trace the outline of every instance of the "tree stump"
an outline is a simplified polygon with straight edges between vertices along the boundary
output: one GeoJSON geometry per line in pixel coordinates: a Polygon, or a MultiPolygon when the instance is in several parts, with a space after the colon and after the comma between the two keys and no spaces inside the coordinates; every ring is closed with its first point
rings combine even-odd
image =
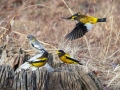
{"type": "MultiPolygon", "coordinates": [[[[85,66],[77,65],[64,65],[60,63],[53,62],[49,62],[50,65],[56,69],[56,71],[52,72],[47,72],[46,68],[44,67],[41,68],[34,71],[28,70],[21,70],[20,72],[16,72],[14,71],[17,66],[19,66],[19,65],[28,55],[22,53],[21,55],[19,52],[19,58],[17,57],[12,57],[12,60],[13,64],[8,65],[8,62],[7,65],[0,65],[0,90],[103,90],[101,85],[99,81],[95,75],[95,74],[91,72],[89,73],[85,72],[84,67],[85,66]],[[14,63],[14,66],[10,66],[13,65],[14,63]]],[[[7,61],[8,57],[6,59],[5,57],[7,54],[5,54],[3,59],[7,61]]],[[[53,59],[51,55],[50,61],[54,60],[53,59]]],[[[5,52],[3,49],[4,53],[6,53],[5,52]]],[[[2,55],[1,58],[3,58],[2,55]]],[[[10,63],[10,58],[9,61],[10,63]]],[[[8,54],[8,50],[7,52],[8,54]]],[[[16,54],[15,56],[17,56],[16,54]]]]}
{"type": "Polygon", "coordinates": [[[6,66],[2,65],[4,66],[0,66],[0,90],[12,90],[12,87],[14,79],[15,74],[13,70],[10,66],[6,66]]]}
{"type": "Polygon", "coordinates": [[[40,70],[38,69],[34,71],[29,71],[31,70],[25,71],[27,70],[22,70],[21,72],[17,73],[16,74],[10,66],[0,66],[0,90],[103,90],[99,81],[96,76],[92,73],[85,73],[81,68],[80,70],[80,66],[68,65],[70,66],[64,66],[61,71],[49,72],[48,73],[44,67],[41,69],[40,70]]]}

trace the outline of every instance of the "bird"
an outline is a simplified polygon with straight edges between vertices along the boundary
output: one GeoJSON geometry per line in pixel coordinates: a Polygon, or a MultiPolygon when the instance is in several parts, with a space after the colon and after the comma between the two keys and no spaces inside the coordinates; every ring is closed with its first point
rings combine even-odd
{"type": "Polygon", "coordinates": [[[77,13],[67,18],[62,17],[62,19],[74,20],[78,21],[78,22],[70,33],[67,34],[66,37],[68,40],[74,40],[82,37],[83,36],[92,28],[93,24],[97,23],[98,22],[106,22],[106,18],[98,18],[91,16],[85,15],[80,12],[77,13]]]}
{"type": "Polygon", "coordinates": [[[61,61],[66,64],[75,64],[84,65],[77,60],[72,58],[71,57],[71,56],[63,51],[64,50],[57,50],[56,53],[61,61]]]}
{"type": "Polygon", "coordinates": [[[26,69],[24,70],[28,69],[31,69],[33,71],[37,69],[38,67],[42,67],[43,66],[48,62],[49,58],[49,53],[47,51],[43,50],[43,53],[40,53],[32,57],[27,61],[20,66],[16,71],[18,72],[22,70],[20,69],[26,69]]]}
{"type": "Polygon", "coordinates": [[[32,35],[28,35],[27,38],[32,49],[37,52],[40,53],[44,50],[44,48],[42,44],[32,35]]]}
{"type": "Polygon", "coordinates": [[[35,58],[37,59],[31,59],[27,61],[29,64],[35,67],[40,67],[45,65],[48,60],[49,55],[47,51],[44,50],[42,55],[38,57],[35,58]]]}

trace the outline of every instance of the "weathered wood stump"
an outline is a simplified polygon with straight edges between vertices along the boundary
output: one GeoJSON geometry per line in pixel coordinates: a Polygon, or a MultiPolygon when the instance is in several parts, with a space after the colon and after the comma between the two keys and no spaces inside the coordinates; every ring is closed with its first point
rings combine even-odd
{"type": "MultiPolygon", "coordinates": [[[[22,53],[17,54],[19,55],[15,55],[15,57],[12,57],[12,61],[13,63],[9,66],[7,65],[1,65],[0,68],[0,90],[103,90],[101,85],[99,81],[95,75],[92,72],[90,73],[85,72],[84,67],[85,66],[77,65],[64,65],[59,63],[53,62],[48,63],[57,70],[54,72],[47,72],[46,68],[44,67],[41,68],[34,71],[28,70],[23,70],[19,72],[16,72],[14,71],[21,62],[25,60],[26,54],[22,53]],[[12,67],[11,65],[13,65],[12,67]],[[20,57],[17,57],[18,56],[20,57]]],[[[9,58],[7,54],[8,52],[4,51],[2,52],[6,53],[3,58],[3,56],[0,57],[2,58],[6,61],[8,60],[5,60],[9,58]]],[[[10,58],[9,61],[10,63],[10,58]]],[[[52,61],[51,59],[50,61],[52,61]]]]}
{"type": "Polygon", "coordinates": [[[72,65],[68,66],[60,67],[62,68],[61,71],[51,72],[47,72],[45,68],[43,66],[43,69],[33,71],[27,70],[29,71],[23,70],[21,72],[17,73],[14,72],[13,69],[10,68],[10,66],[0,66],[0,90],[102,90],[102,88],[99,81],[96,76],[92,73],[88,73],[88,74],[82,71],[84,70],[80,69],[80,66],[75,66],[72,65]]]}
{"type": "Polygon", "coordinates": [[[12,88],[13,83],[15,74],[13,70],[10,66],[0,66],[0,90],[11,90],[12,88]]]}

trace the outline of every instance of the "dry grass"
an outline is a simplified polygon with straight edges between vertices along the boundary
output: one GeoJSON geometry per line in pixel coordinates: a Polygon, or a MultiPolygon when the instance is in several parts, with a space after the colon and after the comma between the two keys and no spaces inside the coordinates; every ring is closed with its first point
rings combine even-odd
{"type": "MultiPolygon", "coordinates": [[[[74,57],[78,59],[82,62],[83,62],[86,67],[85,69],[89,71],[94,71],[102,83],[104,90],[119,90],[120,88],[120,68],[119,64],[120,60],[120,40],[119,42],[120,36],[120,29],[119,31],[120,18],[119,11],[120,7],[118,6],[119,0],[105,0],[107,1],[101,0],[68,0],[64,2],[64,0],[51,0],[47,1],[41,0],[42,1],[36,0],[36,2],[31,0],[20,2],[14,2],[14,0],[9,0],[9,2],[6,1],[8,0],[4,0],[4,1],[0,3],[1,5],[1,10],[0,25],[1,29],[0,30],[1,44],[7,43],[8,48],[16,49],[21,48],[25,49],[26,50],[30,49],[29,45],[25,39],[27,34],[32,34],[35,36],[45,45],[46,49],[51,51],[57,49],[62,49],[69,53],[74,57]],[[73,21],[63,20],[60,18],[69,16],[73,13],[75,13],[79,11],[84,12],[84,13],[98,17],[107,17],[107,22],[105,23],[98,23],[94,25],[93,29],[86,34],[83,38],[73,41],[69,41],[64,38],[66,34],[72,30],[76,22],[73,21]],[[14,19],[15,19],[13,26],[9,26],[14,19]]],[[[23,0],[18,0],[18,1],[22,1],[23,0]]]]}

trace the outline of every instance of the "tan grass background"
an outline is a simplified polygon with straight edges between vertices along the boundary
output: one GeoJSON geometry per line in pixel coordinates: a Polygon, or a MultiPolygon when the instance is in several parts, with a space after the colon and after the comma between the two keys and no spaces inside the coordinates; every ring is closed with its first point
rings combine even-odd
{"type": "Polygon", "coordinates": [[[120,0],[64,0],[12,0],[1,0],[0,3],[0,46],[4,45],[2,44],[7,44],[7,48],[11,50],[19,50],[19,48],[21,48],[25,50],[32,50],[29,46],[28,42],[25,37],[29,34],[31,34],[41,41],[41,42],[49,52],[51,52],[57,49],[62,49],[69,53],[75,58],[81,61],[85,66],[85,70],[92,71],[94,71],[101,82],[103,86],[104,90],[120,90],[120,65],[119,67],[120,59],[120,29],[119,31],[120,25],[119,27],[120,21],[120,11],[119,13],[120,8],[119,3],[120,5],[120,0]],[[60,18],[62,17],[66,17],[71,16],[72,13],[76,13],[80,11],[86,14],[94,16],[99,18],[102,17],[106,17],[108,22],[104,23],[98,23],[93,26],[92,30],[88,32],[85,36],[79,39],[72,41],[68,41],[65,39],[65,35],[69,33],[74,27],[76,23],[75,21],[64,20],[60,18]]]}

